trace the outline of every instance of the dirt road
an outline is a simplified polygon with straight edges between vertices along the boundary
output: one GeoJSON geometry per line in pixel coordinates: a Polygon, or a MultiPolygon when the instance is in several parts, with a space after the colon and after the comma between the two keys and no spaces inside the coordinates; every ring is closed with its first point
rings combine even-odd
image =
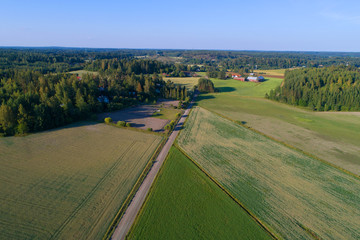
{"type": "Polygon", "coordinates": [[[152,184],[164,161],[169,151],[181,128],[188,115],[193,104],[193,101],[188,108],[184,113],[180,119],[174,130],[167,141],[148,174],[140,187],[131,202],[122,218],[120,222],[116,228],[113,235],[111,239],[118,240],[123,240],[131,227],[136,217],[136,216],[145,200],[147,194],[152,184]]]}

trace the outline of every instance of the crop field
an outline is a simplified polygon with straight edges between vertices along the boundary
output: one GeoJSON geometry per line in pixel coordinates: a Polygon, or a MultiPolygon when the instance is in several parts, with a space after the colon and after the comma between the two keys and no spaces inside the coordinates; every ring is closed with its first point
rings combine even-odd
{"type": "Polygon", "coordinates": [[[127,239],[162,239],[166,240],[171,239],[271,239],[271,237],[238,205],[199,169],[184,155],[177,148],[172,147],[169,153],[168,157],[155,182],[146,202],[130,232],[127,239]]]}
{"type": "Polygon", "coordinates": [[[178,77],[164,77],[163,80],[165,81],[170,80],[176,84],[183,86],[184,86],[189,90],[193,90],[193,87],[198,84],[198,81],[200,77],[186,77],[182,78],[178,77]]]}
{"type": "Polygon", "coordinates": [[[267,92],[281,83],[280,79],[270,78],[269,82],[264,82],[257,85],[253,83],[240,82],[234,83],[235,80],[214,80],[215,86],[221,89],[229,89],[219,93],[202,95],[198,97],[198,105],[219,113],[234,120],[242,122],[251,127],[271,137],[299,148],[320,158],[356,174],[360,176],[360,134],[354,134],[360,131],[360,114],[347,112],[314,112],[296,107],[264,99],[262,93],[267,92]]]}
{"type": "Polygon", "coordinates": [[[9,137],[0,139],[0,187],[1,191],[0,204],[0,239],[101,239],[113,218],[131,190],[161,140],[160,136],[117,128],[101,124],[86,122],[69,125],[63,128],[22,137],[9,137]]]}
{"type": "Polygon", "coordinates": [[[360,180],[329,165],[314,159],[221,117],[204,109],[197,107],[192,111],[186,124],[178,139],[179,146],[206,171],[227,189],[263,222],[281,237],[288,239],[309,239],[313,238],[328,239],[360,239],[360,180]]]}

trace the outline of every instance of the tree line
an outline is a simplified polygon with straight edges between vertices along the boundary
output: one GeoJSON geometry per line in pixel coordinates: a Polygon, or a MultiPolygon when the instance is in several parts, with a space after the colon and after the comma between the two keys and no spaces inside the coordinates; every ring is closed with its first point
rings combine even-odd
{"type": "MultiPolygon", "coordinates": [[[[49,129],[64,125],[72,122],[88,118],[92,115],[99,112],[116,110],[142,102],[152,102],[159,98],[166,98],[177,99],[185,101],[190,98],[186,88],[176,85],[170,81],[165,82],[160,75],[150,70],[140,74],[119,72],[107,73],[103,72],[99,75],[85,74],[80,78],[73,74],[65,73],[52,74],[52,73],[44,74],[38,71],[32,70],[10,69],[8,70],[0,70],[0,135],[8,135],[21,134],[49,129]]],[[[140,63],[141,66],[148,66],[140,63]]]]}
{"type": "Polygon", "coordinates": [[[294,70],[285,72],[285,78],[283,84],[270,92],[270,93],[265,96],[270,99],[290,104],[309,108],[318,111],[360,111],[360,72],[358,68],[349,66],[330,66],[332,67],[318,68],[307,68],[294,70]]]}

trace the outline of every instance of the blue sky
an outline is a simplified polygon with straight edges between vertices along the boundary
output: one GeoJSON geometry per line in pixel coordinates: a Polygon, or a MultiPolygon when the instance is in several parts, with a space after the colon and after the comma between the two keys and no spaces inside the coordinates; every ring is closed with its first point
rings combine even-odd
{"type": "Polygon", "coordinates": [[[227,0],[217,1],[194,1],[184,0],[180,1],[138,0],[119,1],[109,0],[98,1],[68,0],[27,1],[13,0],[0,0],[0,46],[51,46],[117,48],[150,48],[173,49],[221,49],[244,50],[266,50],[327,51],[353,51],[360,52],[360,1],[291,0],[273,1],[256,0],[242,1],[227,0]]]}

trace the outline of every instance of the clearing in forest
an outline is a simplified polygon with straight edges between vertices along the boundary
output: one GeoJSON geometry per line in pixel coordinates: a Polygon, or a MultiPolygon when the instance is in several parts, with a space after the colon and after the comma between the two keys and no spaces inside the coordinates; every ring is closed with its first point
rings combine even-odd
{"type": "Polygon", "coordinates": [[[12,137],[0,138],[0,187],[1,191],[0,204],[0,239],[101,239],[105,233],[110,223],[121,206],[162,139],[160,136],[117,128],[101,124],[87,122],[74,124],[58,129],[22,137],[12,137]]]}
{"type": "Polygon", "coordinates": [[[128,239],[162,239],[166,240],[173,239],[270,239],[272,238],[237,204],[213,182],[183,154],[176,147],[172,147],[165,163],[161,170],[137,219],[127,238],[128,239]]]}
{"type": "Polygon", "coordinates": [[[269,226],[281,237],[288,239],[310,239],[316,237],[323,239],[360,239],[360,182],[359,178],[347,174],[327,164],[307,156],[237,124],[221,117],[204,109],[197,107],[191,113],[184,128],[178,138],[179,145],[194,160],[230,192],[263,222],[269,226]]]}

